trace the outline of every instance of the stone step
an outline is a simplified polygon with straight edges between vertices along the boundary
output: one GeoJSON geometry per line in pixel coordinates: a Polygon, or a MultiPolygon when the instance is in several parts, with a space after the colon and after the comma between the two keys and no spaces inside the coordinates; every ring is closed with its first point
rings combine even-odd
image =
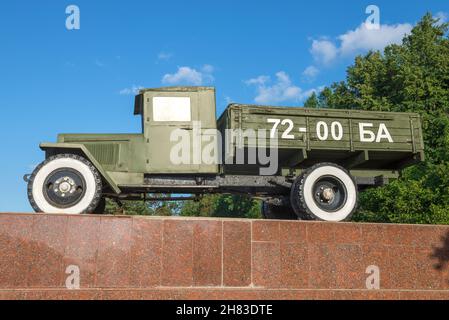
{"type": "Polygon", "coordinates": [[[79,290],[55,289],[20,289],[0,290],[0,300],[449,300],[449,290],[334,290],[324,289],[320,290],[308,289],[237,289],[215,288],[171,288],[170,287],[157,289],[121,289],[117,288],[113,289],[83,289],[79,290]]]}

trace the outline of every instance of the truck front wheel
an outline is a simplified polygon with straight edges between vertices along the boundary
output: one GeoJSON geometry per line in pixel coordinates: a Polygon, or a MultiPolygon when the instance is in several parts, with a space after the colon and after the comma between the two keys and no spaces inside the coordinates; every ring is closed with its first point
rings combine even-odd
{"type": "Polygon", "coordinates": [[[337,222],[349,220],[357,208],[358,196],[357,186],[354,180],[348,172],[343,168],[337,165],[330,163],[320,163],[307,170],[296,179],[292,186],[291,193],[291,199],[292,205],[295,211],[302,219],[309,220],[316,220],[337,222]]]}
{"type": "Polygon", "coordinates": [[[72,214],[91,213],[96,209],[101,199],[102,189],[102,181],[97,169],[87,160],[81,156],[70,154],[60,154],[48,158],[35,169],[29,179],[28,186],[28,197],[31,205],[36,212],[72,214]]]}

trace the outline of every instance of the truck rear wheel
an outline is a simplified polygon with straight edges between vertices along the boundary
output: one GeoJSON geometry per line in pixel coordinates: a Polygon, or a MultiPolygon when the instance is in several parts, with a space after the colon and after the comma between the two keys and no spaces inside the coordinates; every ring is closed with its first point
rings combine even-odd
{"type": "Polygon", "coordinates": [[[102,197],[99,202],[97,206],[93,211],[93,212],[91,213],[100,215],[101,214],[105,214],[106,206],[106,198],[102,197]]]}
{"type": "Polygon", "coordinates": [[[101,199],[102,189],[102,181],[100,175],[95,167],[87,160],[81,156],[70,154],[60,154],[48,158],[37,167],[29,178],[28,187],[28,197],[31,205],[36,212],[72,214],[91,213],[96,209],[101,199]]]}
{"type": "Polygon", "coordinates": [[[287,206],[277,206],[266,202],[262,202],[262,215],[264,219],[268,219],[289,220],[298,220],[297,216],[291,207],[287,206]]]}
{"type": "Polygon", "coordinates": [[[295,211],[302,219],[309,220],[315,220],[339,222],[349,220],[357,208],[358,196],[357,186],[355,181],[345,169],[337,165],[330,163],[320,163],[307,170],[295,180],[292,186],[291,193],[291,199],[292,205],[295,211]]]}

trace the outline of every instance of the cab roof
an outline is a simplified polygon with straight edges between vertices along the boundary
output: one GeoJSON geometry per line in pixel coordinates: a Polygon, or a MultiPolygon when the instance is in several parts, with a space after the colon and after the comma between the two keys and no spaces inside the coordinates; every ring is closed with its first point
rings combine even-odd
{"type": "Polygon", "coordinates": [[[215,90],[215,88],[213,87],[199,86],[174,86],[170,87],[152,88],[141,89],[138,94],[142,94],[146,92],[191,92],[215,90]]]}
{"type": "Polygon", "coordinates": [[[172,87],[149,88],[139,90],[139,94],[135,96],[134,115],[138,115],[143,113],[143,95],[147,92],[190,92],[211,91],[215,91],[215,87],[199,86],[170,86],[172,87]]]}

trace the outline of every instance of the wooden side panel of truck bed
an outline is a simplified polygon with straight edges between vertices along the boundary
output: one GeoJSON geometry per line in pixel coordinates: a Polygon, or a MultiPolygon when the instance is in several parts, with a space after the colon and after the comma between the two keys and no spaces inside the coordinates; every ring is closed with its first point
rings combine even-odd
{"type": "MultiPolygon", "coordinates": [[[[306,167],[318,162],[334,162],[350,168],[371,169],[398,169],[411,162],[422,160],[424,156],[424,148],[420,115],[413,113],[378,112],[351,110],[317,109],[311,109],[288,107],[272,107],[234,104],[229,106],[219,121],[218,127],[222,131],[226,129],[240,129],[241,131],[265,129],[269,138],[277,137],[280,160],[284,167],[306,167]],[[298,151],[303,153],[298,159],[298,151]]],[[[255,147],[248,140],[243,139],[245,148],[255,147]]]]}

